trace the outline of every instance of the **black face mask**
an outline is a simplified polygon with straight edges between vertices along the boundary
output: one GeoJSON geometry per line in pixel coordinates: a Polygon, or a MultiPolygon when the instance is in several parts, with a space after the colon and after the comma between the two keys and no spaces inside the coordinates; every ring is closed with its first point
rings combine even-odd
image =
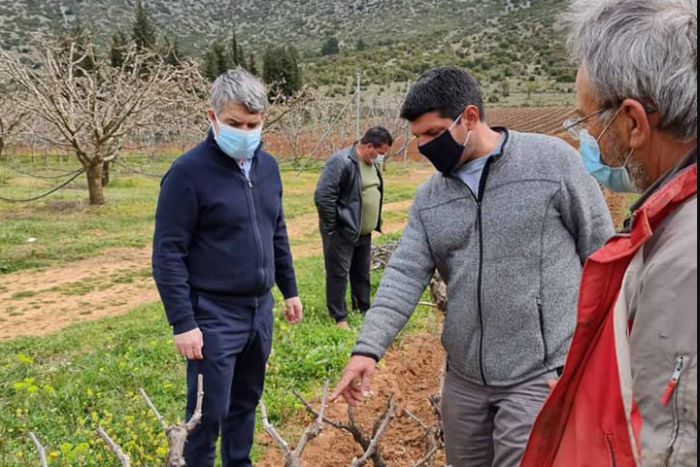
{"type": "MultiPolygon", "coordinates": [[[[470,132],[464,145],[460,145],[453,137],[449,129],[428,143],[418,147],[420,153],[430,160],[437,170],[445,174],[448,174],[453,172],[461,159],[465,149],[466,144],[472,134],[470,132]]],[[[455,125],[461,118],[460,116],[455,122],[455,125]]]]}

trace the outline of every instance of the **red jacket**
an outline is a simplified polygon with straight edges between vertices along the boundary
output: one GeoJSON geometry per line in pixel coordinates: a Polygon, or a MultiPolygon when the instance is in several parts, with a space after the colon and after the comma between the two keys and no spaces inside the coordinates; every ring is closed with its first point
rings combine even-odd
{"type": "Polygon", "coordinates": [[[658,226],[683,203],[697,194],[697,163],[682,171],[651,195],[636,212],[631,231],[614,237],[607,245],[590,257],[584,269],[580,292],[577,327],[566,363],[564,374],[546,402],[535,424],[521,466],[526,467],[558,467],[609,466],[622,467],[640,465],[640,450],[641,416],[633,398],[628,344],[624,343],[626,333],[633,323],[621,322],[618,301],[626,270],[637,253],[652,237],[658,226]],[[616,326],[616,305],[618,309],[616,326]]]}

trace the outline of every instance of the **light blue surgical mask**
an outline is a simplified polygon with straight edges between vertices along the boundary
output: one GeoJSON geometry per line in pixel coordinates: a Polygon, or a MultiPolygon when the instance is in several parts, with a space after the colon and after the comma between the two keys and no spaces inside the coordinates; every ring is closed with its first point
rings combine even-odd
{"type": "Polygon", "coordinates": [[[621,167],[612,167],[608,166],[603,162],[599,142],[600,141],[595,138],[586,130],[580,131],[580,153],[587,171],[600,183],[604,186],[615,192],[622,193],[638,193],[639,189],[631,178],[627,165],[632,155],[632,150],[621,167]]]}
{"type": "Polygon", "coordinates": [[[214,131],[215,140],[222,151],[232,158],[238,160],[252,159],[255,155],[255,151],[260,145],[262,138],[262,128],[248,131],[240,130],[224,124],[219,120],[217,115],[216,119],[219,129],[218,133],[214,131]]]}
{"type": "Polygon", "coordinates": [[[382,154],[379,154],[376,159],[376,163],[381,166],[384,162],[386,158],[386,155],[382,154]]]}

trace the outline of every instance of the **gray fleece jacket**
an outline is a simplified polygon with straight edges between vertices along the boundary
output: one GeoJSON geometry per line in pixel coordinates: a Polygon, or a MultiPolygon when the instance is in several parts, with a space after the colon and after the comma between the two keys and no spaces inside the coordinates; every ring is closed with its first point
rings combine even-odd
{"type": "Polygon", "coordinates": [[[541,135],[509,132],[501,153],[490,157],[483,172],[479,197],[475,197],[468,187],[456,177],[437,174],[418,190],[403,237],[389,264],[353,354],[371,356],[380,359],[410,318],[435,269],[447,283],[448,309],[442,336],[450,370],[477,384],[492,386],[506,386],[517,384],[563,366],[575,325],[579,283],[583,262],[615,233],[605,201],[597,184],[589,175],[576,151],[560,139],[541,135]]]}

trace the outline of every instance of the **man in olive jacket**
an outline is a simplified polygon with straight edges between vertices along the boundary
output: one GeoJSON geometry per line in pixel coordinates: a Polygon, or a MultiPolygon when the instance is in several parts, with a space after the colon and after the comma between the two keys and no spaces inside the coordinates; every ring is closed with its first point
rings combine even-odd
{"type": "Polygon", "coordinates": [[[370,307],[371,232],[381,230],[381,213],[383,201],[384,185],[379,166],[393,143],[392,135],[383,127],[375,127],[368,130],[360,141],[332,156],[327,162],[316,189],[315,201],[319,214],[324,253],[326,276],[326,294],[328,311],[340,328],[347,329],[347,306],[345,300],[348,278],[350,279],[353,308],[363,313],[370,307]]]}

